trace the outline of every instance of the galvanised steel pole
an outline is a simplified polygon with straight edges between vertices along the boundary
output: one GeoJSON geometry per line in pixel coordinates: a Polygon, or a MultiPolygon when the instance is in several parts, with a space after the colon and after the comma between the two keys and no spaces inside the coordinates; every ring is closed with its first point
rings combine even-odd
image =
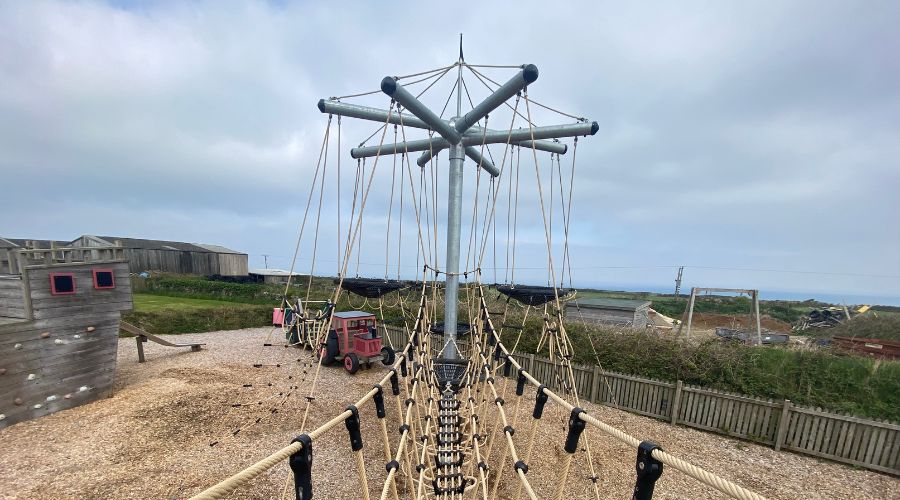
{"type": "MultiPolygon", "coordinates": [[[[463,178],[463,169],[465,158],[464,145],[460,141],[449,147],[448,215],[447,220],[447,237],[444,325],[444,357],[450,359],[457,359],[459,355],[456,344],[457,334],[457,325],[459,277],[460,244],[463,178]]],[[[462,111],[462,65],[463,61],[462,46],[460,46],[460,53],[457,84],[456,88],[457,96],[457,105],[456,118],[450,122],[455,126],[455,120],[459,119],[462,111]]]]}

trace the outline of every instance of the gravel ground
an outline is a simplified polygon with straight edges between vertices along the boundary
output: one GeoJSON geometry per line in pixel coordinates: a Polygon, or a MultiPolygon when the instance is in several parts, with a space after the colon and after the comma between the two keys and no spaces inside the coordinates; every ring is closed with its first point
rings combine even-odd
{"type": "MultiPolygon", "coordinates": [[[[308,389],[315,367],[308,351],[282,347],[268,328],[178,336],[172,340],[207,342],[201,353],[146,344],[147,363],[138,364],[133,340],[120,341],[118,371],[113,396],[107,399],[0,430],[0,498],[182,498],[194,494],[289,443],[299,432],[308,389]],[[262,346],[271,338],[276,346],[262,346]]],[[[770,498],[900,499],[900,479],[680,427],[604,407],[585,404],[587,411],[639,438],[657,441],[668,451],[770,498]]],[[[360,487],[344,426],[338,426],[314,443],[314,490],[318,498],[358,498],[360,487]]],[[[386,371],[379,363],[350,377],[341,367],[323,367],[307,427],[316,427],[365,393],[386,371]]],[[[634,479],[634,450],[589,429],[602,498],[629,498],[634,479]]],[[[552,496],[558,472],[553,466],[563,457],[564,415],[549,408],[545,414],[528,475],[540,497],[552,496]]],[[[385,475],[377,421],[371,403],[361,410],[368,479],[376,499],[385,475]]],[[[666,469],[656,488],[656,498],[721,498],[720,494],[674,470],[666,469]]],[[[287,466],[282,463],[232,496],[236,498],[280,498],[287,478],[287,466]]],[[[591,498],[589,476],[584,454],[579,454],[569,477],[570,498],[591,498]]],[[[531,403],[524,401],[516,441],[520,451],[525,448],[531,403]]],[[[510,498],[515,490],[512,474],[506,471],[499,497],[510,498]]],[[[389,406],[389,431],[399,425],[396,412],[389,406]]],[[[516,410],[511,384],[506,403],[511,415],[516,410]]]]}

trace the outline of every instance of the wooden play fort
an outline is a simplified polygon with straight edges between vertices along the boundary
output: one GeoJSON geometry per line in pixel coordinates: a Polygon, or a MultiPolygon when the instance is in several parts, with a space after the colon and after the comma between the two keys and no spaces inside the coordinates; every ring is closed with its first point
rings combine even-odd
{"type": "Polygon", "coordinates": [[[0,258],[0,428],[93,401],[109,393],[114,377],[121,312],[132,309],[131,283],[123,247],[111,247],[28,249],[6,250],[0,258]]]}

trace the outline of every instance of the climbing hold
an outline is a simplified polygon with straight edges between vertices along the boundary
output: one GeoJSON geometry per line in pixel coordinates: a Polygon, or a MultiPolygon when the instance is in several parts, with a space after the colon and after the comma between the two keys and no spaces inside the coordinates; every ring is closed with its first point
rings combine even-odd
{"type": "Polygon", "coordinates": [[[5,420],[6,417],[5,414],[0,414],[0,421],[5,420]]]}
{"type": "Polygon", "coordinates": [[[36,379],[36,375],[32,373],[33,374],[28,374],[27,379],[27,380],[31,381],[36,379]]]}
{"type": "Polygon", "coordinates": [[[76,334],[75,336],[74,334],[74,339],[80,339],[81,337],[80,335],[76,334]]]}
{"type": "Polygon", "coordinates": [[[86,328],[87,333],[88,332],[93,332],[97,329],[93,326],[90,326],[86,328]]]}
{"type": "Polygon", "coordinates": [[[82,386],[79,388],[79,392],[83,392],[88,390],[89,388],[86,386],[82,386]]]}
{"type": "Polygon", "coordinates": [[[72,395],[70,394],[66,394],[64,397],[64,399],[71,399],[72,395]]]}
{"type": "Polygon", "coordinates": [[[23,400],[22,398],[15,398],[14,400],[14,404],[17,405],[22,405],[24,401],[23,400]]]}
{"type": "Polygon", "coordinates": [[[33,406],[34,409],[38,409],[42,408],[42,405],[39,403],[33,406]]]}
{"type": "Polygon", "coordinates": [[[55,339],[54,342],[57,345],[61,345],[65,342],[63,340],[59,339],[55,339]]]}
{"type": "Polygon", "coordinates": [[[14,345],[14,349],[18,349],[17,350],[22,348],[22,344],[20,343],[18,343],[14,345]]]}
{"type": "Polygon", "coordinates": [[[42,333],[41,334],[41,338],[45,338],[45,339],[50,337],[50,332],[44,332],[42,333]]]}
{"type": "Polygon", "coordinates": [[[46,401],[50,402],[53,401],[54,401],[59,398],[55,395],[51,395],[46,398],[46,401]]]}

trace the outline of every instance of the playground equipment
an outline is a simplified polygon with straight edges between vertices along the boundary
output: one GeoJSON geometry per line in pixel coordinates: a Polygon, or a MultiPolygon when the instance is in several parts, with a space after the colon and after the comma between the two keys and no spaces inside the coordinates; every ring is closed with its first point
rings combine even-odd
{"type": "Polygon", "coordinates": [[[129,323],[122,321],[120,323],[120,329],[129,333],[135,335],[139,363],[145,362],[145,356],[143,346],[148,340],[166,347],[189,347],[193,353],[199,351],[205,343],[172,343],[152,334],[129,323]]]}
{"type": "Polygon", "coordinates": [[[381,360],[384,365],[392,365],[395,359],[395,353],[392,347],[382,345],[382,338],[378,336],[375,314],[360,311],[334,312],[332,322],[333,329],[329,331],[328,335],[324,344],[320,349],[319,354],[322,358],[322,364],[327,365],[342,359],[345,368],[351,375],[358,371],[363,362],[369,369],[373,361],[381,360]]]}
{"type": "Polygon", "coordinates": [[[316,340],[325,328],[334,307],[334,303],[330,301],[305,301],[298,298],[291,302],[286,300],[281,308],[275,308],[273,312],[273,324],[281,326],[289,345],[313,348],[316,344],[316,340]],[[315,305],[320,305],[319,309],[310,309],[315,305]]]}

